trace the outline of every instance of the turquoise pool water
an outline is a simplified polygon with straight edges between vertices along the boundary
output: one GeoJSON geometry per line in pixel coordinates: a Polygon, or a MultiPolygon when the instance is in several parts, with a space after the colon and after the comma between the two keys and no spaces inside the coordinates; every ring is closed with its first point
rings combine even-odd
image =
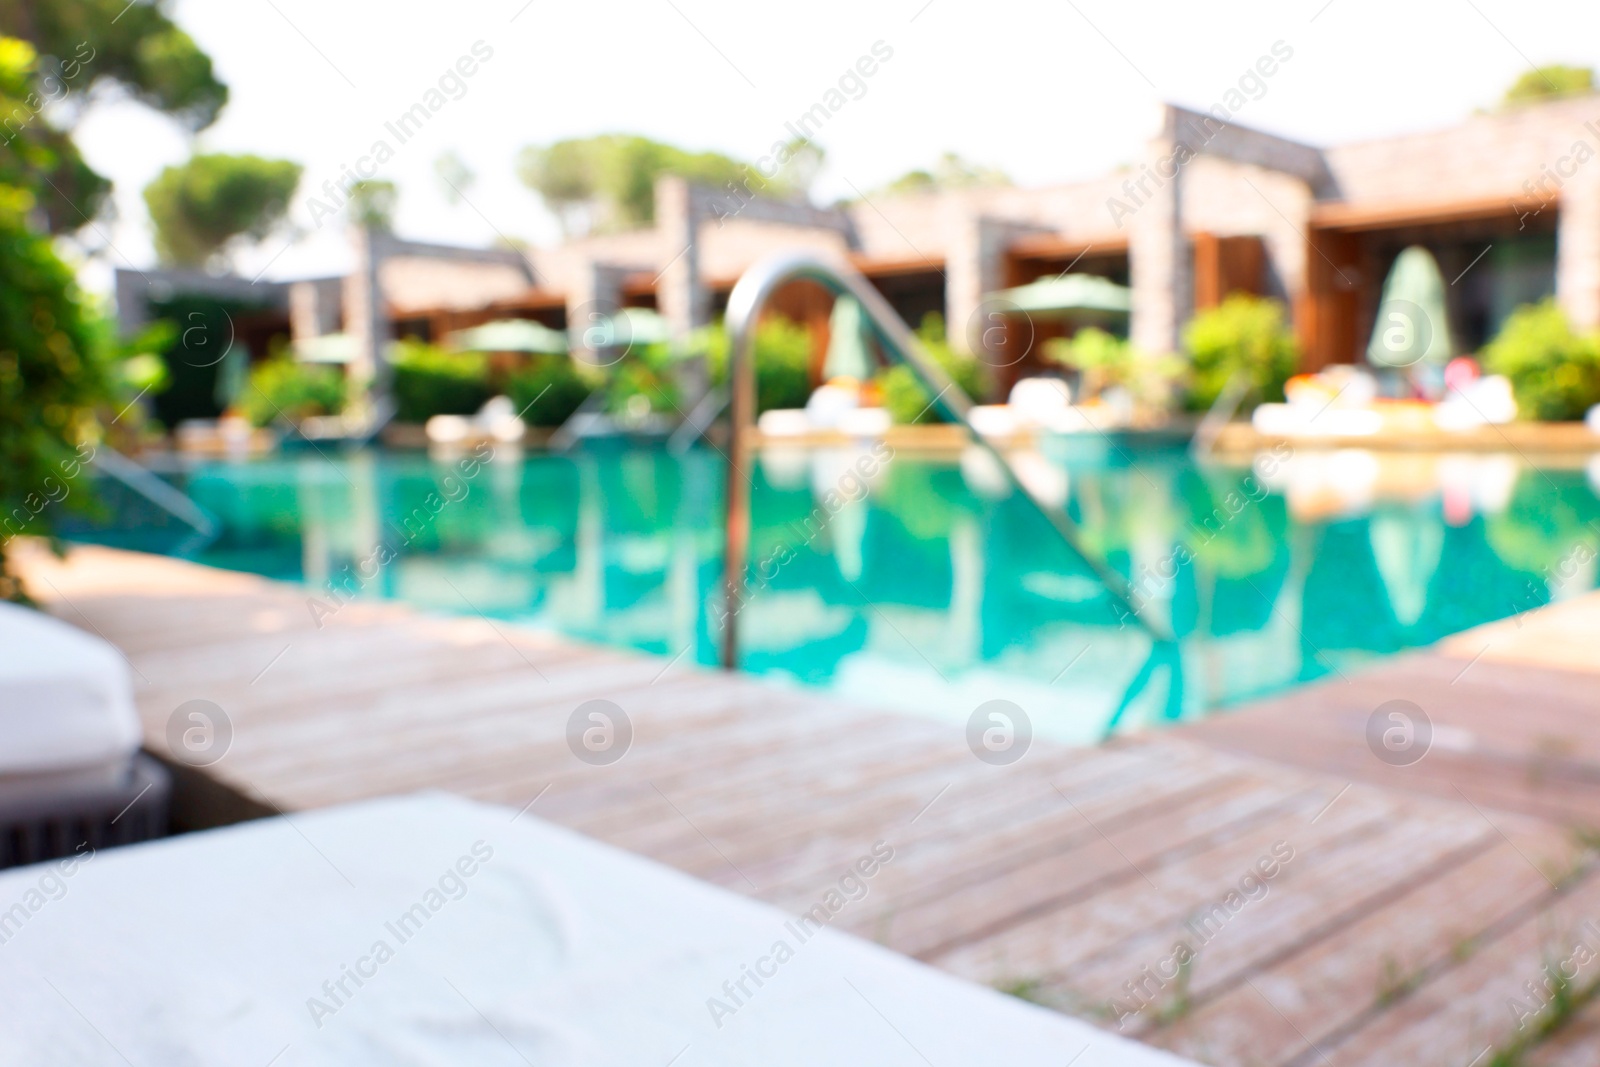
{"type": "MultiPolygon", "coordinates": [[[[738,615],[745,669],[790,684],[821,687],[869,703],[961,722],[985,700],[1011,699],[1029,712],[1037,732],[1073,741],[1203,714],[1595,587],[1600,503],[1585,470],[1537,470],[1506,456],[1380,461],[1361,453],[1282,455],[1250,468],[1197,467],[1183,450],[1062,440],[1024,458],[1031,482],[1063,502],[1096,547],[1179,636],[1176,650],[1122,620],[1111,599],[1026,500],[1008,492],[978,454],[935,458],[854,451],[764,452],[753,469],[753,595],[738,615]]],[[[486,614],[585,639],[713,665],[717,660],[724,460],[710,449],[679,458],[655,448],[617,446],[563,456],[499,454],[487,461],[371,451],[339,455],[303,451],[264,461],[201,464],[171,478],[223,521],[222,536],[193,557],[204,563],[306,583],[311,614],[349,596],[397,598],[434,611],[486,614]]],[[[162,549],[163,532],[125,526],[89,537],[162,549]]]]}

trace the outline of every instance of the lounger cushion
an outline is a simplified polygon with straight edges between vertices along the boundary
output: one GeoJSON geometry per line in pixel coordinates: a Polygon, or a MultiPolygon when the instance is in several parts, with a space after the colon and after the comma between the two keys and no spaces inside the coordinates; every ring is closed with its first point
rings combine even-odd
{"type": "Polygon", "coordinates": [[[0,603],[0,777],[76,770],[127,761],[139,747],[142,730],[134,706],[129,667],[120,653],[107,642],[40,612],[7,603],[0,603]]]}

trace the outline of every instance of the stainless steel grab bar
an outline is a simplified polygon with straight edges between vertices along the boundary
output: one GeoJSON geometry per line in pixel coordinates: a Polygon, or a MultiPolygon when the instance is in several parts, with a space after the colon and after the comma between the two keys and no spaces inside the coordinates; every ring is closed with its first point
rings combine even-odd
{"type": "Polygon", "coordinates": [[[208,538],[216,535],[221,530],[216,518],[186,495],[143,466],[109,446],[102,445],[96,451],[92,461],[97,468],[148,501],[189,526],[197,533],[208,538]]]}
{"type": "Polygon", "coordinates": [[[1191,457],[1198,463],[1209,458],[1219,437],[1237,413],[1242,403],[1254,387],[1244,372],[1236,371],[1227,381],[1197,427],[1190,446],[1191,457]]]}
{"type": "Polygon", "coordinates": [[[873,286],[854,269],[811,251],[794,251],[773,255],[750,268],[733,288],[726,311],[730,337],[729,376],[731,433],[729,438],[725,530],[722,666],[735,670],[738,660],[736,613],[744,598],[750,530],[749,463],[755,400],[754,342],[758,318],[775,291],[794,280],[810,280],[838,295],[856,298],[890,355],[910,367],[947,418],[964,426],[975,443],[992,454],[1015,488],[1038,509],[1072,551],[1090,568],[1115,600],[1158,641],[1171,642],[1170,631],[1135,604],[1127,581],[1087,547],[1076,523],[1062,511],[1047,504],[1029,489],[1007,455],[971,428],[971,401],[922,347],[912,331],[873,286]]]}

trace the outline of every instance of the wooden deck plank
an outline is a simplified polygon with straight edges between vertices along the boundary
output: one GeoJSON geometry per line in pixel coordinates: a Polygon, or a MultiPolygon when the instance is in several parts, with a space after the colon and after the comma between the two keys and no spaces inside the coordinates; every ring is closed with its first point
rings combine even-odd
{"type": "Polygon", "coordinates": [[[1119,761],[1088,759],[1057,767],[1041,761],[1031,767],[978,768],[959,779],[925,783],[921,793],[904,795],[892,805],[874,797],[867,810],[871,830],[848,826],[817,836],[798,818],[791,819],[782,834],[774,834],[761,854],[788,870],[781,892],[786,897],[809,898],[816,885],[836,876],[838,849],[855,846],[864,836],[887,841],[896,849],[896,862],[882,873],[882,884],[897,901],[908,905],[921,895],[948,892],[970,881],[1000,877],[1031,854],[1059,847],[1063,837],[1080,833],[1081,825],[1066,805],[1074,803],[1097,819],[1116,824],[1130,811],[1219,786],[1235,779],[1229,768],[1194,758],[1194,752],[1151,745],[1125,751],[1119,761]],[[802,861],[801,852],[823,853],[802,861]]]}
{"type": "MultiPolygon", "coordinates": [[[[305,772],[291,764],[278,773],[321,806],[371,795],[429,788],[451,788],[466,795],[476,795],[478,788],[503,776],[540,775],[548,782],[562,771],[584,774],[567,743],[565,729],[569,706],[554,717],[538,718],[512,713],[493,734],[478,733],[459,744],[437,741],[431,746],[397,746],[388,754],[379,749],[364,749],[362,765],[373,768],[361,776],[344,773],[322,764],[305,772]]],[[[657,725],[642,715],[633,716],[635,736],[650,730],[710,730],[744,710],[744,697],[737,693],[709,693],[697,687],[653,693],[658,712],[675,713],[669,721],[657,725]]]]}
{"type": "MultiPolygon", "coordinates": [[[[1180,728],[1177,733],[1217,747],[1356,780],[1507,810],[1600,827],[1600,709],[1596,709],[1596,676],[1540,666],[1474,663],[1429,651],[1396,657],[1341,679],[1328,679],[1227,715],[1211,717],[1180,728]],[[1366,739],[1369,717],[1393,700],[1407,700],[1423,710],[1432,723],[1432,745],[1418,763],[1394,767],[1375,756],[1366,739]]],[[[1591,609],[1600,616],[1600,598],[1591,609]]]]}
{"type": "Polygon", "coordinates": [[[1139,877],[1138,872],[1177,850],[1193,848],[1216,837],[1245,832],[1253,825],[1271,821],[1294,803],[1275,788],[1246,780],[1233,779],[1209,783],[1212,787],[1176,795],[1152,796],[1126,819],[1102,819],[1071,811],[1057,818],[1048,851],[1040,850],[1004,870],[991,863],[978,873],[967,869],[962,885],[936,884],[922,891],[904,891],[881,910],[876,922],[891,933],[890,945],[911,955],[932,957],[1013,926],[1029,917],[1093,893],[1108,892],[1139,877]]]}
{"type": "Polygon", "coordinates": [[[1294,859],[1284,865],[1262,900],[1234,911],[1242,919],[1226,923],[1229,931],[1248,927],[1251,944],[1264,947],[1274,938],[1291,943],[1308,934],[1332,898],[1351,892],[1398,881],[1434,857],[1492,833],[1491,829],[1454,813],[1402,807],[1385,797],[1350,795],[1312,824],[1320,804],[1312,803],[1233,836],[1133,868],[1126,861],[1120,883],[1139,886],[1138,892],[1123,892],[1111,886],[1017,922],[983,940],[929,958],[990,985],[1005,979],[1027,978],[1066,986],[1084,1003],[1104,1003],[1147,964],[1168,954],[1193,918],[1235,895],[1261,862],[1283,846],[1293,849],[1294,859]]]}
{"type": "MultiPolygon", "coordinates": [[[[1185,980],[1191,1007],[1180,1019],[1132,1018],[1126,1031],[1213,1063],[1427,1063],[1502,1036],[1506,974],[1536,966],[1541,929],[1600,911],[1600,876],[1579,877],[1568,893],[1556,893],[1535,867],[1571,868],[1575,847],[1566,825],[1600,825],[1600,727],[1586,636],[1600,633],[1600,598],[1525,616],[1539,627],[1483,632],[1173,731],[1083,750],[1038,741],[1022,762],[998,769],[972,758],[958,725],[849,707],[829,697],[473,618],[428,616],[397,603],[351,602],[318,626],[303,589],[172,560],[87,548],[61,563],[25,549],[19,558],[54,611],[120,645],[139,676],[136,696],[150,749],[164,751],[167,720],[184,699],[207,698],[224,707],[236,728],[232,751],[207,773],[287,810],[436,787],[530,811],[795,912],[811,907],[878,840],[896,855],[834,923],[983,982],[1037,979],[1037,993],[1114,1026],[1101,1009],[1281,840],[1297,850],[1266,896],[1205,944],[1185,980]],[[1392,769],[1366,748],[1365,721],[1380,702],[1414,698],[1443,729],[1421,764],[1392,769]],[[596,767],[577,761],[566,741],[567,716],[586,698],[613,699],[633,721],[634,744],[620,763],[596,767]],[[1407,995],[1376,1003],[1385,968],[1421,977],[1407,995]],[[1545,635],[1545,655],[1526,654],[1530,632],[1545,635]],[[1479,945],[1465,960],[1452,954],[1468,938],[1479,945]]],[[[1600,1008],[1584,1013],[1531,1061],[1549,1067],[1600,1062],[1600,1008]]]]}
{"type": "Polygon", "coordinates": [[[1275,842],[1292,835],[1302,844],[1337,842],[1353,833],[1370,835],[1380,832],[1387,809],[1369,802],[1338,806],[1316,825],[1307,826],[1323,800],[1314,794],[1301,794],[1268,819],[1232,836],[1199,840],[1191,850],[1170,850],[1168,857],[1150,856],[1141,864],[1118,849],[1115,838],[1108,834],[1098,876],[1053,900],[1044,901],[1000,927],[926,955],[929,960],[990,985],[1017,980],[1058,982],[1084,960],[1092,959],[1156,924],[1178,921],[1229,892],[1275,842]]]}
{"type": "MultiPolygon", "coordinates": [[[[1519,1034],[1518,1017],[1512,1006],[1519,1004],[1531,1011],[1538,1007],[1524,983],[1541,983],[1547,960],[1567,960],[1578,941],[1585,941],[1592,951],[1600,949],[1600,934],[1585,924],[1600,916],[1600,876],[1590,874],[1566,894],[1497,939],[1481,947],[1463,962],[1422,986],[1345,1040],[1304,1053],[1291,1063],[1296,1067],[1328,1060],[1338,1067],[1386,1067],[1399,1062],[1423,1067],[1452,1067],[1471,1063],[1489,1049],[1507,1043],[1519,1034]]],[[[1582,976],[1593,979],[1596,962],[1591,958],[1582,976]]]]}
{"type": "Polygon", "coordinates": [[[1595,1001],[1579,1011],[1564,1025],[1525,1057],[1525,1067],[1594,1067],[1600,1047],[1600,1001],[1595,1001]]]}
{"type": "Polygon", "coordinates": [[[1480,659],[1486,662],[1524,667],[1539,666],[1587,674],[1600,673],[1600,614],[1593,609],[1592,596],[1582,596],[1549,605],[1534,611],[1524,611],[1509,618],[1467,630],[1446,639],[1437,646],[1440,654],[1462,660],[1480,659]]]}
{"type": "MultiPolygon", "coordinates": [[[[745,708],[744,695],[712,687],[697,677],[655,680],[657,665],[631,662],[610,670],[603,688],[590,675],[554,675],[548,683],[529,678],[525,672],[431,683],[407,688],[410,696],[354,708],[343,705],[324,715],[273,726],[270,732],[251,740],[249,754],[252,764],[266,770],[287,766],[308,784],[326,777],[345,777],[349,761],[386,756],[393,766],[431,779],[445,772],[452,761],[490,756],[513,745],[556,746],[565,751],[565,729],[572,710],[590,699],[607,698],[626,708],[634,695],[649,692],[648,710],[632,716],[636,733],[658,727],[657,720],[669,709],[683,709],[672,721],[696,722],[718,708],[745,708]]],[[[790,706],[777,703],[766,716],[739,718],[753,728],[792,719],[790,706]]]]}
{"type": "MultiPolygon", "coordinates": [[[[769,899],[798,907],[809,906],[818,886],[829,883],[870,845],[880,840],[896,850],[897,861],[883,872],[882,885],[901,907],[910,902],[900,891],[937,880],[941,867],[926,862],[910,830],[910,821],[957,774],[975,775],[968,765],[960,764],[927,773],[916,783],[887,778],[866,797],[858,790],[839,790],[839,803],[818,817],[805,808],[787,814],[783,839],[765,844],[749,834],[740,855],[778,882],[769,899]],[[815,833],[808,828],[812,820],[819,824],[815,833]],[[885,822],[885,812],[899,816],[885,822]]],[[[1026,809],[1015,814],[1016,826],[1005,833],[997,831],[985,838],[976,830],[959,835],[969,848],[960,857],[963,871],[983,871],[986,878],[1009,861],[1009,855],[1024,838],[1048,838],[1060,813],[1026,809]]],[[[1102,791],[1084,804],[1120,808],[1131,802],[1131,796],[1112,797],[1102,791]]],[[[1169,800],[1196,787],[1193,782],[1175,778],[1170,791],[1145,789],[1169,800]]],[[[1202,789],[1222,779],[1208,772],[1197,776],[1202,789]]]]}
{"type": "Polygon", "coordinates": [[[1464,957],[1495,923],[1552,899],[1555,890],[1524,854],[1545,854],[1565,845],[1565,836],[1543,827],[1529,833],[1516,832],[1516,843],[1495,839],[1489,848],[1438,876],[1398,891],[1348,925],[1208,999],[1198,998],[1197,1006],[1183,1018],[1145,1037],[1178,1053],[1217,1062],[1288,1063],[1306,1052],[1307,1042],[1324,1043],[1404,995],[1412,984],[1464,957]]]}

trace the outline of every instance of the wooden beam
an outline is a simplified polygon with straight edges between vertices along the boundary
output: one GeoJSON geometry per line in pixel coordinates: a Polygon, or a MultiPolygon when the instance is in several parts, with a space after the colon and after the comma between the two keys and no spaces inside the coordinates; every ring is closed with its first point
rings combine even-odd
{"type": "Polygon", "coordinates": [[[1314,229],[1356,231],[1394,228],[1407,225],[1432,224],[1498,218],[1516,219],[1525,214],[1556,207],[1556,198],[1545,201],[1519,196],[1450,201],[1383,201],[1372,203],[1327,202],[1313,205],[1309,220],[1314,229]]]}
{"type": "Polygon", "coordinates": [[[426,318],[440,313],[459,314],[465,313],[487,315],[482,321],[489,321],[509,313],[563,309],[566,302],[565,294],[554,290],[535,288],[530,288],[517,296],[487,303],[473,308],[432,305],[406,306],[390,305],[390,315],[407,318],[426,318]]]}
{"type": "Polygon", "coordinates": [[[1091,239],[1054,234],[1031,235],[1016,238],[1009,244],[1007,251],[1012,257],[1030,259],[1047,259],[1070,258],[1089,253],[1126,253],[1129,248],[1129,236],[1124,233],[1102,235],[1091,239]]]}
{"type": "Polygon", "coordinates": [[[941,256],[888,257],[854,253],[849,256],[849,261],[854,268],[869,278],[893,275],[944,271],[946,259],[941,256]]]}
{"type": "MultiPolygon", "coordinates": [[[[945,268],[945,258],[932,256],[892,257],[873,256],[860,253],[853,253],[846,257],[851,266],[868,278],[878,278],[921,273],[942,273],[945,268]]],[[[704,284],[709,292],[730,292],[741,276],[736,274],[708,278],[704,284]]]]}

